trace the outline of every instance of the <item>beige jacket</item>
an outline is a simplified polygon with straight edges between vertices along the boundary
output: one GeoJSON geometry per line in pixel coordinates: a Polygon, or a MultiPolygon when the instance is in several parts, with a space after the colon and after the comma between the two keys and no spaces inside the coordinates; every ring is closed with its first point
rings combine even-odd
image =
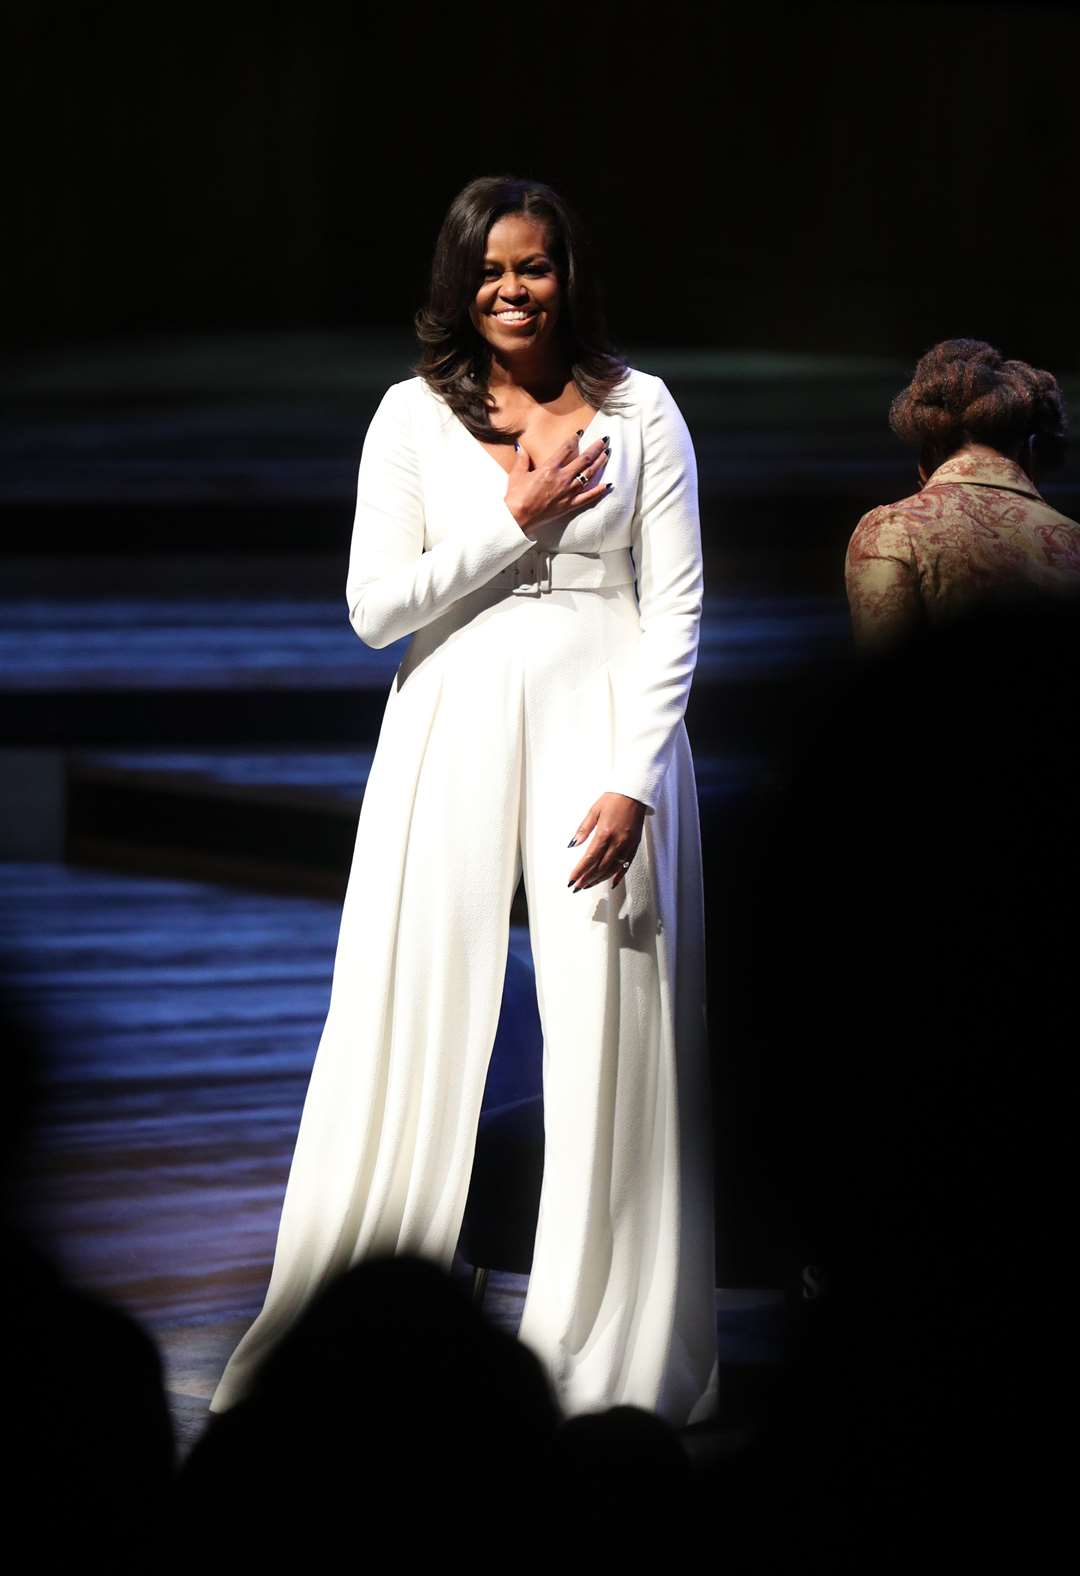
{"type": "Polygon", "coordinates": [[[1025,592],[1080,593],[1080,525],[1052,509],[1020,466],[988,446],[970,444],[937,468],[919,493],[890,505],[875,508],[861,518],[847,546],[845,580],[856,645],[862,649],[883,647],[923,626],[940,624],[972,607],[1025,592]]]}

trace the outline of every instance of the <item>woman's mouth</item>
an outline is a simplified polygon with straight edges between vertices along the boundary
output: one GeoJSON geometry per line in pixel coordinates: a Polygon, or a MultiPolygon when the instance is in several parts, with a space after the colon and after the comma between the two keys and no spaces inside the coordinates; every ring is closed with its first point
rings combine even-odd
{"type": "Polygon", "coordinates": [[[522,309],[498,309],[492,314],[500,324],[513,325],[530,321],[536,316],[535,312],[522,309]]]}

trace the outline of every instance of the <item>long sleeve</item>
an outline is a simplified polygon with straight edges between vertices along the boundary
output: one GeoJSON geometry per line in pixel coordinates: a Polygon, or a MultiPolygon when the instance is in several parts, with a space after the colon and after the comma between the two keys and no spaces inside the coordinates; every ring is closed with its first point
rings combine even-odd
{"type": "Polygon", "coordinates": [[[425,527],[422,480],[411,416],[409,383],[399,383],[388,388],[368,427],[361,456],[346,591],[350,623],[359,637],[372,648],[382,648],[432,622],[463,595],[482,586],[534,545],[501,499],[479,500],[469,531],[454,534],[424,551],[425,527]]]}
{"type": "Polygon", "coordinates": [[[919,588],[918,571],[910,536],[902,518],[886,507],[872,510],[862,517],[849,542],[845,558],[845,583],[855,645],[864,654],[886,647],[918,627],[923,622],[923,607],[919,588]]]}
{"type": "Polygon", "coordinates": [[[608,791],[623,793],[645,804],[647,813],[654,813],[661,785],[673,752],[677,727],[684,717],[697,658],[703,598],[703,580],[696,461],[689,430],[669,390],[660,378],[650,378],[642,418],[642,456],[638,504],[631,526],[631,542],[637,578],[640,638],[627,692],[629,724],[622,728],[608,791]]]}

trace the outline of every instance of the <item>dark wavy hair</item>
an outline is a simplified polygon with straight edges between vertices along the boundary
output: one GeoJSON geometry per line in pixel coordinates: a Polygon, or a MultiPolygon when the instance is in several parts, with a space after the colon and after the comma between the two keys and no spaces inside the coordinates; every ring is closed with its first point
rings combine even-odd
{"type": "Polygon", "coordinates": [[[449,208],[436,242],[427,304],[416,314],[415,327],[423,351],[414,369],[478,440],[493,443],[513,443],[521,433],[493,428],[488,384],[491,350],[470,319],[470,308],[482,281],[487,238],[493,225],[505,215],[523,215],[544,221],[548,229],[549,249],[560,283],[561,307],[558,327],[570,365],[572,378],[584,401],[598,409],[613,409],[613,394],[629,369],[608,339],[598,279],[593,269],[583,228],[567,203],[546,184],[509,175],[474,179],[457,194],[449,208]]]}
{"type": "Polygon", "coordinates": [[[1032,439],[1034,457],[1041,468],[1062,463],[1068,443],[1068,419],[1062,391],[1053,375],[1017,360],[1005,360],[988,342],[961,338],[942,341],[925,353],[918,362],[911,383],[892,400],[889,426],[902,440],[919,445],[922,465],[928,475],[967,442],[983,443],[1003,453],[1012,453],[1025,439],[1032,439]]]}

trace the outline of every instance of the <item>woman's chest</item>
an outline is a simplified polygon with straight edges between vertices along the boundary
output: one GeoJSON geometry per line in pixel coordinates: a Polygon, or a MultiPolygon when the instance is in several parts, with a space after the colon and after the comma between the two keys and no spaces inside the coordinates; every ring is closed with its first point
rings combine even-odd
{"type": "MultiPolygon", "coordinates": [[[[491,416],[495,426],[520,432],[520,443],[534,465],[540,465],[564,452],[567,446],[576,443],[579,432],[588,435],[581,438],[582,447],[600,435],[600,413],[583,403],[556,415],[535,406],[528,410],[496,409],[491,416]]],[[[476,442],[508,475],[516,458],[515,450],[510,446],[476,442]]]]}
{"type": "MultiPolygon", "coordinates": [[[[485,513],[505,498],[510,477],[504,466],[453,417],[434,428],[420,455],[420,475],[425,524],[425,547],[430,547],[452,535],[476,530],[485,513]]],[[[592,553],[608,551],[631,544],[631,524],[637,503],[641,465],[640,431],[638,424],[596,412],[577,441],[579,453],[605,434],[610,438],[610,455],[599,479],[611,484],[610,491],[591,505],[568,510],[531,533],[537,542],[548,549],[592,553]]],[[[552,449],[537,446],[540,453],[551,454],[552,449]]],[[[526,434],[525,449],[532,456],[526,434]]]]}

